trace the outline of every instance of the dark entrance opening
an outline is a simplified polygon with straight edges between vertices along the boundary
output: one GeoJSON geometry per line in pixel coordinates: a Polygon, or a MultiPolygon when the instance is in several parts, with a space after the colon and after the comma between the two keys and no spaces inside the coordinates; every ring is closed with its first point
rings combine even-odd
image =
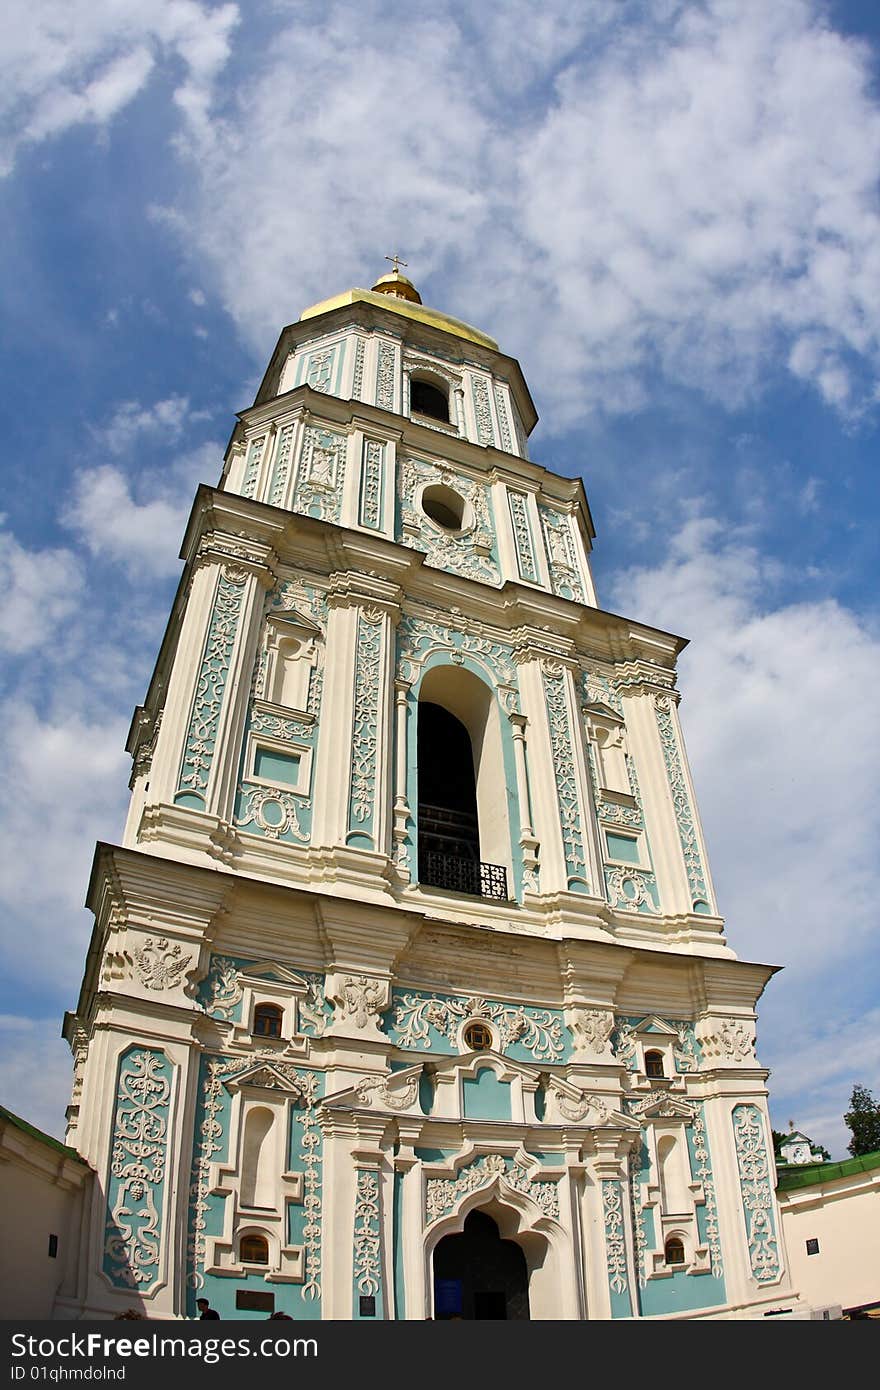
{"type": "Polygon", "coordinates": [[[476,788],[472,747],[469,733],[463,724],[442,706],[426,701],[420,701],[418,711],[418,836],[419,880],[425,884],[480,894],[480,856],[476,788]]]}
{"type": "Polygon", "coordinates": [[[530,1318],[528,1291],[528,1269],[522,1249],[514,1242],[502,1239],[495,1221],[485,1212],[475,1210],[468,1215],[462,1233],[448,1236],[439,1242],[434,1252],[435,1312],[437,1320],[459,1317],[465,1320],[495,1319],[526,1320],[530,1318]]]}

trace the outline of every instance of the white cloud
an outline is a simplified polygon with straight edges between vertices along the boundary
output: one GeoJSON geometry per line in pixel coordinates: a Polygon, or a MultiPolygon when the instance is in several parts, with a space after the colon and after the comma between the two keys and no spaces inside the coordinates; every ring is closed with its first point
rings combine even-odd
{"type": "Polygon", "coordinates": [[[629,411],[644,405],[649,375],[696,387],[732,406],[786,367],[841,413],[855,416],[875,394],[880,345],[875,307],[880,297],[880,118],[868,56],[859,44],[832,31],[814,0],[711,0],[698,4],[547,6],[538,24],[523,5],[473,8],[439,0],[430,13],[387,24],[387,5],[335,5],[279,7],[280,27],[248,82],[239,84],[217,120],[184,127],[177,146],[192,175],[187,190],[165,212],[202,275],[212,272],[226,305],[261,353],[282,322],[311,299],[378,274],[385,251],[400,243],[415,280],[447,309],[483,324],[523,357],[556,429],[593,410],[629,411]],[[252,149],[260,150],[259,207],[241,164],[252,149]],[[278,286],[287,286],[291,308],[279,316],[278,286]]]}
{"type": "Polygon", "coordinates": [[[172,396],[146,406],[137,401],[122,402],[115,410],[107,422],[92,431],[95,441],[115,455],[128,453],[141,437],[161,436],[164,443],[175,443],[188,427],[205,419],[205,412],[191,412],[189,398],[185,396],[172,396]]]}
{"type": "Polygon", "coordinates": [[[12,654],[19,654],[35,649],[44,642],[57,640],[56,628],[66,620],[80,602],[84,588],[84,575],[81,562],[70,550],[59,548],[34,551],[26,549],[8,532],[0,529],[0,648],[12,654]]]}
{"type": "MultiPolygon", "coordinates": [[[[671,541],[666,562],[617,577],[610,606],[694,639],[681,658],[682,715],[721,909],[726,917],[729,942],[742,958],[784,964],[785,972],[769,984],[764,1004],[763,1059],[777,1070],[771,1093],[784,1106],[798,1097],[810,1110],[833,1107],[831,1093],[837,1094],[839,1119],[854,1078],[870,1081],[880,1042],[880,1014],[865,1014],[865,995],[880,972],[873,948],[880,877],[876,854],[880,817],[876,770],[880,760],[880,734],[875,695],[880,679],[880,638],[870,625],[833,600],[775,606],[773,597],[784,574],[743,538],[710,518],[694,518],[671,541]],[[860,960],[858,978],[852,978],[852,960],[860,960]]],[[[840,1130],[824,1141],[840,1149],[840,1130]]]]}
{"type": "Polygon", "coordinates": [[[199,125],[207,119],[214,84],[228,57],[230,37],[238,21],[238,8],[234,4],[212,5],[194,0],[140,0],[135,7],[114,0],[9,0],[4,11],[4,41],[0,75],[0,172],[10,172],[20,146],[36,143],[80,123],[106,124],[143,90],[156,66],[162,63],[178,80],[173,99],[199,125]]]}
{"type": "Polygon", "coordinates": [[[121,565],[134,577],[159,577],[179,572],[179,550],[197,482],[215,483],[223,447],[209,442],[170,461],[165,472],[150,471],[140,474],[137,491],[147,500],[136,500],[133,480],[113,464],[80,470],[75,476],[72,494],[62,514],[62,521],[85,544],[92,555],[121,565]]]}
{"type": "MultiPolygon", "coordinates": [[[[74,710],[42,714],[29,702],[16,695],[3,702],[0,745],[5,793],[0,811],[0,836],[7,849],[0,862],[0,894],[4,967],[7,975],[33,978],[35,960],[39,962],[42,988],[72,987],[88,941],[87,914],[81,911],[95,840],[119,837],[127,794],[128,759],[124,749],[128,721],[117,712],[104,716],[74,710]]],[[[77,706],[95,703],[99,691],[93,687],[68,691],[77,706]]],[[[57,674],[48,665],[44,676],[50,684],[57,674]]],[[[89,657],[101,659],[99,644],[89,657]]]]}
{"type": "Polygon", "coordinates": [[[65,1108],[71,1098],[72,1060],[68,1044],[60,1037],[61,1017],[35,1018],[0,1015],[0,1091],[4,1105],[25,1120],[63,1141],[65,1128],[65,1108]]]}

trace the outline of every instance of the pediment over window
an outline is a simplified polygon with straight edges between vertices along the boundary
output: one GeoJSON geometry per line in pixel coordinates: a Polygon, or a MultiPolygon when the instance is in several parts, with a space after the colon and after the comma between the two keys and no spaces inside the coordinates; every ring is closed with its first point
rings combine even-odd
{"type": "Polygon", "coordinates": [[[267,615],[267,621],[277,625],[293,635],[291,629],[296,629],[309,636],[323,636],[322,630],[311,618],[295,609],[271,609],[267,615]]]}
{"type": "Polygon", "coordinates": [[[680,1119],[686,1121],[694,1119],[695,1110],[693,1105],[664,1091],[658,1095],[653,1095],[645,1102],[633,1106],[634,1113],[637,1113],[642,1120],[669,1119],[680,1119]]]}
{"type": "Polygon", "coordinates": [[[622,728],[625,727],[625,721],[613,708],[601,702],[590,702],[583,706],[584,712],[589,715],[608,722],[622,728]]]}
{"type": "Polygon", "coordinates": [[[667,1021],[657,1016],[646,1016],[631,1028],[631,1035],[639,1037],[649,1037],[654,1040],[668,1039],[678,1041],[680,1031],[667,1021]]]}
{"type": "Polygon", "coordinates": [[[228,1079],[225,1083],[229,1090],[242,1089],[280,1092],[296,1098],[304,1096],[303,1087],[295,1075],[289,1075],[286,1069],[270,1062],[261,1061],[250,1068],[228,1079]]]}
{"type": "Polygon", "coordinates": [[[310,986],[308,981],[287,967],[276,962],[269,961],[251,965],[239,972],[239,979],[244,984],[249,984],[256,987],[268,984],[285,987],[293,994],[308,995],[310,986]]]}

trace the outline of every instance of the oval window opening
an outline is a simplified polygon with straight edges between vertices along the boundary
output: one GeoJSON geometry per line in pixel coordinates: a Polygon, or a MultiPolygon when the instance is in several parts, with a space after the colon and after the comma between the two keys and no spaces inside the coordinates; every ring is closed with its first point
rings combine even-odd
{"type": "Polygon", "coordinates": [[[463,1036],[466,1044],[472,1051],[489,1050],[492,1046],[492,1033],[485,1024],[475,1022],[466,1026],[463,1036]]]}
{"type": "Polygon", "coordinates": [[[421,501],[422,509],[429,518],[442,528],[450,531],[461,530],[464,521],[465,503],[464,499],[450,488],[443,485],[433,485],[424,490],[421,501]]]}

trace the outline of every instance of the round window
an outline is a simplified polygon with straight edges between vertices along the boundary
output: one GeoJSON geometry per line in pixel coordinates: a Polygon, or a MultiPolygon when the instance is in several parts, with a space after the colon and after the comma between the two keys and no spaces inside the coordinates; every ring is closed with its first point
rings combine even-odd
{"type": "Polygon", "coordinates": [[[491,1031],[484,1023],[474,1022],[466,1026],[463,1033],[463,1039],[470,1050],[475,1051],[487,1050],[491,1048],[493,1040],[491,1031]]]}
{"type": "Polygon", "coordinates": [[[435,484],[424,489],[421,500],[422,509],[428,517],[444,530],[453,531],[461,530],[464,525],[466,505],[465,499],[445,484],[435,484]]]}

